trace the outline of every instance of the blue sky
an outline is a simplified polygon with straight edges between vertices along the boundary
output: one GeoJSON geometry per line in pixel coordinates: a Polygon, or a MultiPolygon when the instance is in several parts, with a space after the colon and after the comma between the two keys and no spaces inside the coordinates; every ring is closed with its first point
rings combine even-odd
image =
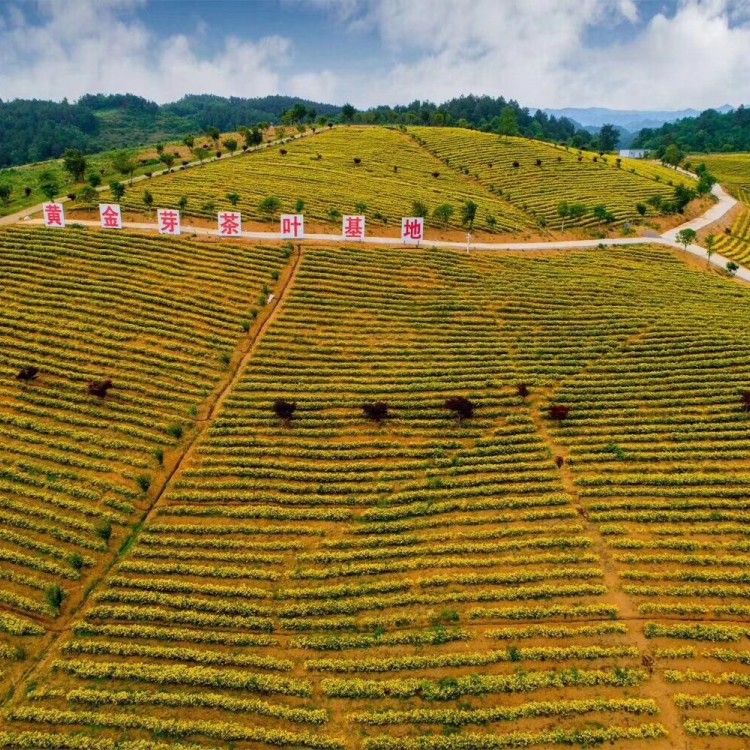
{"type": "Polygon", "coordinates": [[[87,92],[133,92],[164,103],[191,92],[255,97],[278,92],[341,104],[348,100],[360,107],[428,99],[436,101],[467,93],[502,95],[533,107],[600,106],[627,109],[702,108],[750,101],[750,0],[0,0],[0,98],[76,98],[87,92]]]}

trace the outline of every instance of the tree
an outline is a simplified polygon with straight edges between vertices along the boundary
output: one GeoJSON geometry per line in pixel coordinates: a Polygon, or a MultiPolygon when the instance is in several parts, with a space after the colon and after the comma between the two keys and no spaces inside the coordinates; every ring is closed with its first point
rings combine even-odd
{"type": "Polygon", "coordinates": [[[646,204],[640,202],[635,205],[636,210],[640,217],[644,217],[645,216],[647,212],[647,208],[646,204]]]}
{"type": "Polygon", "coordinates": [[[662,159],[662,163],[676,167],[683,161],[685,155],[676,144],[670,144],[665,150],[662,159]]]}
{"type": "Polygon", "coordinates": [[[132,176],[137,166],[135,161],[127,151],[119,151],[111,158],[111,165],[113,170],[124,176],[128,175],[132,182],[132,176]]]}
{"type": "Polygon", "coordinates": [[[183,142],[188,148],[192,150],[194,146],[195,140],[193,136],[191,135],[187,135],[183,140],[183,142]]]}
{"type": "Polygon", "coordinates": [[[454,213],[454,207],[450,204],[444,203],[436,207],[433,212],[433,218],[445,227],[447,226],[454,213]]]}
{"type": "Polygon", "coordinates": [[[585,216],[588,211],[587,205],[579,203],[575,203],[570,205],[569,210],[569,217],[572,222],[575,222],[580,220],[585,216]]]}
{"type": "Polygon", "coordinates": [[[734,277],[740,268],[739,264],[733,261],[729,261],[726,266],[727,272],[730,277],[734,277]]]}
{"type": "Polygon", "coordinates": [[[368,420],[373,421],[379,424],[389,417],[389,408],[387,403],[380,401],[382,402],[370,402],[362,404],[362,410],[364,415],[368,420]]]}
{"type": "Polygon", "coordinates": [[[175,161],[175,157],[171,154],[165,154],[160,155],[160,161],[165,164],[168,169],[171,169],[175,161]]]}
{"type": "Polygon", "coordinates": [[[359,214],[365,214],[367,211],[368,207],[366,203],[361,201],[360,201],[356,203],[355,202],[354,210],[359,214]]]}
{"type": "Polygon", "coordinates": [[[604,204],[599,204],[593,208],[593,214],[596,219],[601,223],[611,223],[615,218],[613,214],[608,210],[604,204]]]}
{"type": "Polygon", "coordinates": [[[201,146],[198,146],[191,151],[201,164],[208,155],[209,151],[201,146]]]}
{"type": "Polygon", "coordinates": [[[236,207],[241,199],[241,197],[237,192],[227,193],[226,196],[227,200],[230,202],[233,207],[236,207]]]}
{"type": "Polygon", "coordinates": [[[164,152],[164,145],[162,144],[157,144],[155,148],[156,151],[158,155],[162,155],[164,152]]]}
{"type": "Polygon", "coordinates": [[[143,202],[146,207],[150,213],[153,207],[154,202],[154,198],[151,192],[146,189],[143,194],[143,202]]]}
{"type": "Polygon", "coordinates": [[[694,190],[684,185],[680,184],[675,187],[673,201],[674,209],[678,212],[682,213],[687,205],[697,196],[694,190]]]}
{"type": "Polygon", "coordinates": [[[181,197],[178,201],[178,207],[180,211],[185,211],[186,208],[188,204],[188,198],[185,196],[181,196],[181,197]]]}
{"type": "Polygon", "coordinates": [[[217,146],[221,135],[219,129],[215,127],[208,127],[205,132],[207,136],[213,140],[215,145],[217,146]]]}
{"type": "Polygon", "coordinates": [[[83,203],[95,203],[98,193],[94,188],[89,185],[87,185],[80,191],[78,196],[80,201],[83,203]]]}
{"type": "Polygon", "coordinates": [[[4,183],[0,185],[0,201],[3,205],[7,206],[10,202],[10,197],[12,193],[12,187],[8,184],[4,183]]]}
{"type": "Polygon", "coordinates": [[[56,177],[52,172],[45,170],[38,176],[39,188],[47,199],[47,200],[52,201],[59,192],[60,189],[58,181],[56,177]]]}
{"type": "Polygon", "coordinates": [[[126,191],[125,184],[115,181],[111,182],[109,186],[114,200],[119,202],[124,196],[126,191]]]}
{"type": "Polygon", "coordinates": [[[549,414],[550,418],[556,421],[562,421],[567,418],[570,412],[570,407],[564,405],[558,404],[552,404],[549,408],[549,414]]]}
{"type": "Polygon", "coordinates": [[[101,185],[102,181],[101,175],[95,172],[91,172],[87,177],[89,185],[93,188],[97,188],[101,185]]]}
{"type": "Polygon", "coordinates": [[[708,264],[710,264],[712,255],[716,252],[715,245],[716,238],[712,233],[705,237],[705,242],[707,257],[708,264]]]}
{"type": "Polygon", "coordinates": [[[566,219],[570,216],[570,206],[567,201],[561,201],[558,205],[557,211],[558,215],[562,220],[561,231],[564,231],[565,227],[565,223],[566,219]]]}
{"type": "Polygon", "coordinates": [[[82,151],[75,149],[66,149],[64,153],[63,162],[63,167],[70,175],[74,182],[78,182],[83,181],[87,166],[87,161],[82,151]]]}
{"type": "Polygon", "coordinates": [[[457,418],[460,423],[463,419],[467,419],[473,416],[475,408],[473,402],[467,398],[462,396],[448,398],[445,402],[445,408],[452,412],[457,418]]]}
{"type": "Polygon", "coordinates": [[[25,382],[29,382],[37,378],[39,373],[39,369],[34,366],[25,366],[20,369],[16,376],[16,379],[25,382]]]}
{"type": "Polygon", "coordinates": [[[466,200],[463,205],[461,211],[462,226],[467,226],[471,230],[473,227],[474,222],[476,218],[478,207],[476,203],[470,200],[466,200]]]}
{"type": "Polygon", "coordinates": [[[687,249],[687,247],[695,242],[697,238],[697,232],[690,228],[686,228],[679,231],[676,236],[676,241],[687,249]]]}
{"type": "Polygon", "coordinates": [[[704,171],[700,176],[696,187],[696,191],[699,196],[704,196],[710,193],[716,181],[715,177],[706,171],[704,171]]]}
{"type": "Polygon", "coordinates": [[[281,202],[276,196],[269,196],[264,198],[259,205],[260,212],[266,214],[270,219],[280,210],[281,202]]]}
{"type": "Polygon", "coordinates": [[[113,388],[113,382],[110,378],[102,381],[89,381],[87,388],[89,394],[97,396],[103,399],[106,395],[109,389],[113,388]]]}
{"type": "Polygon", "coordinates": [[[518,136],[520,133],[517,118],[514,109],[507,105],[501,112],[499,119],[498,131],[500,135],[506,136],[518,136]]]}
{"type": "Polygon", "coordinates": [[[616,149],[620,139],[620,134],[614,125],[610,124],[605,124],[600,129],[597,140],[598,148],[603,152],[610,152],[616,149]]]}
{"type": "Polygon", "coordinates": [[[231,153],[229,154],[234,154],[238,147],[238,141],[234,138],[227,138],[222,141],[222,145],[231,153]]]}
{"type": "Polygon", "coordinates": [[[300,214],[304,212],[305,204],[304,200],[302,199],[298,199],[295,204],[295,213],[300,214]]]}
{"type": "Polygon", "coordinates": [[[341,117],[344,122],[351,122],[356,114],[356,110],[351,104],[347,103],[342,107],[341,113],[341,117]]]}
{"type": "Polygon", "coordinates": [[[274,401],[272,409],[278,417],[286,422],[290,421],[298,405],[295,402],[282,399],[278,399],[274,401]]]}
{"type": "Polygon", "coordinates": [[[517,392],[520,397],[524,398],[528,397],[530,392],[528,387],[526,383],[520,383],[517,387],[517,392]]]}
{"type": "Polygon", "coordinates": [[[429,210],[425,203],[415,199],[412,203],[412,215],[416,217],[425,217],[429,214],[429,210]]]}

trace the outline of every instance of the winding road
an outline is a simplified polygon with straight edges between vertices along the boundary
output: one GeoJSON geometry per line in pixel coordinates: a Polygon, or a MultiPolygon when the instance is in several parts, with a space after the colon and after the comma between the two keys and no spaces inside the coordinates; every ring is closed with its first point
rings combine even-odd
{"type": "MultiPolygon", "coordinates": [[[[654,237],[632,237],[604,239],[517,243],[474,243],[426,240],[422,245],[449,249],[495,251],[540,251],[606,247],[623,245],[656,244],[671,247],[708,260],[706,250],[698,244],[692,244],[686,248],[677,242],[676,236],[683,229],[689,228],[699,231],[723,219],[739,203],[717,183],[711,190],[717,202],[702,215],[654,237]]],[[[354,241],[344,239],[341,234],[306,234],[303,242],[316,242],[406,247],[414,247],[414,245],[405,245],[400,238],[369,236],[362,240],[354,241]]],[[[32,219],[31,215],[42,212],[41,204],[0,219],[0,226],[18,223],[37,225],[44,222],[40,219],[32,219]]],[[[241,238],[264,241],[284,240],[279,232],[241,232],[241,238]]],[[[216,229],[183,225],[182,230],[184,235],[216,236],[216,229]]],[[[153,223],[123,222],[123,228],[145,231],[158,231],[158,225],[153,223]]],[[[710,264],[725,270],[730,259],[715,252],[710,260],[710,264]]],[[[750,283],[750,270],[741,266],[734,277],[750,283]]],[[[77,224],[99,228],[99,221],[76,220],[77,224]]]]}

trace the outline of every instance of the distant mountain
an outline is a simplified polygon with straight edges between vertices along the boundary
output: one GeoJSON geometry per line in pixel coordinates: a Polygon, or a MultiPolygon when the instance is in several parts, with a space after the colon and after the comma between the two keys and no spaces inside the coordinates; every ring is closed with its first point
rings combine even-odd
{"type": "MultiPolygon", "coordinates": [[[[578,123],[585,128],[600,127],[605,124],[612,124],[627,131],[636,132],[646,128],[657,128],[666,123],[673,122],[686,117],[696,117],[700,115],[700,111],[691,109],[668,111],[634,110],[621,110],[602,108],[563,108],[561,109],[544,109],[543,111],[551,116],[568,118],[578,123]]],[[[715,108],[717,112],[726,113],[735,109],[730,104],[715,108]]]]}

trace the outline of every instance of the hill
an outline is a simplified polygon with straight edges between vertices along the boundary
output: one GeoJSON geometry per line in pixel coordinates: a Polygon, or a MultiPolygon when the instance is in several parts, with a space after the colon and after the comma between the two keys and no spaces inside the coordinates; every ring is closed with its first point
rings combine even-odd
{"type": "Polygon", "coordinates": [[[3,309],[10,334],[1,340],[4,422],[13,428],[0,446],[7,467],[3,555],[0,667],[6,678],[19,678],[0,730],[3,746],[163,750],[179,741],[222,748],[256,746],[398,750],[613,744],[622,747],[739,747],[743,741],[748,628],[746,580],[750,426],[740,395],[750,388],[749,293],[744,286],[689,265],[668,249],[640,247],[527,255],[309,247],[299,259],[241,241],[202,243],[132,233],[0,229],[3,309]],[[258,306],[258,289],[280,275],[281,301],[251,348],[240,323],[258,306]],[[207,408],[222,376],[222,353],[246,354],[216,413],[207,408]],[[85,394],[86,381],[111,374],[116,388],[102,400],[85,394]],[[56,618],[44,591],[60,580],[68,593],[56,618]],[[446,398],[469,397],[475,412],[460,419],[446,408],[446,398]],[[381,423],[363,418],[363,403],[381,401],[389,408],[381,423]],[[41,365],[40,379],[23,385],[14,378],[20,364],[41,365]],[[107,546],[93,524],[111,516],[114,534],[107,546]],[[273,414],[277,398],[297,404],[287,421],[273,414]],[[98,576],[101,581],[84,602],[82,589],[98,576]],[[167,435],[177,421],[185,426],[185,436],[167,435]],[[67,561],[80,548],[82,569],[67,561]],[[152,455],[165,448],[165,469],[152,455]]]}
{"type": "Polygon", "coordinates": [[[741,203],[743,207],[738,213],[733,224],[722,232],[716,233],[716,250],[740,263],[747,263],[750,259],[750,154],[696,154],[689,157],[690,163],[694,166],[704,163],[708,169],[741,203]]]}

